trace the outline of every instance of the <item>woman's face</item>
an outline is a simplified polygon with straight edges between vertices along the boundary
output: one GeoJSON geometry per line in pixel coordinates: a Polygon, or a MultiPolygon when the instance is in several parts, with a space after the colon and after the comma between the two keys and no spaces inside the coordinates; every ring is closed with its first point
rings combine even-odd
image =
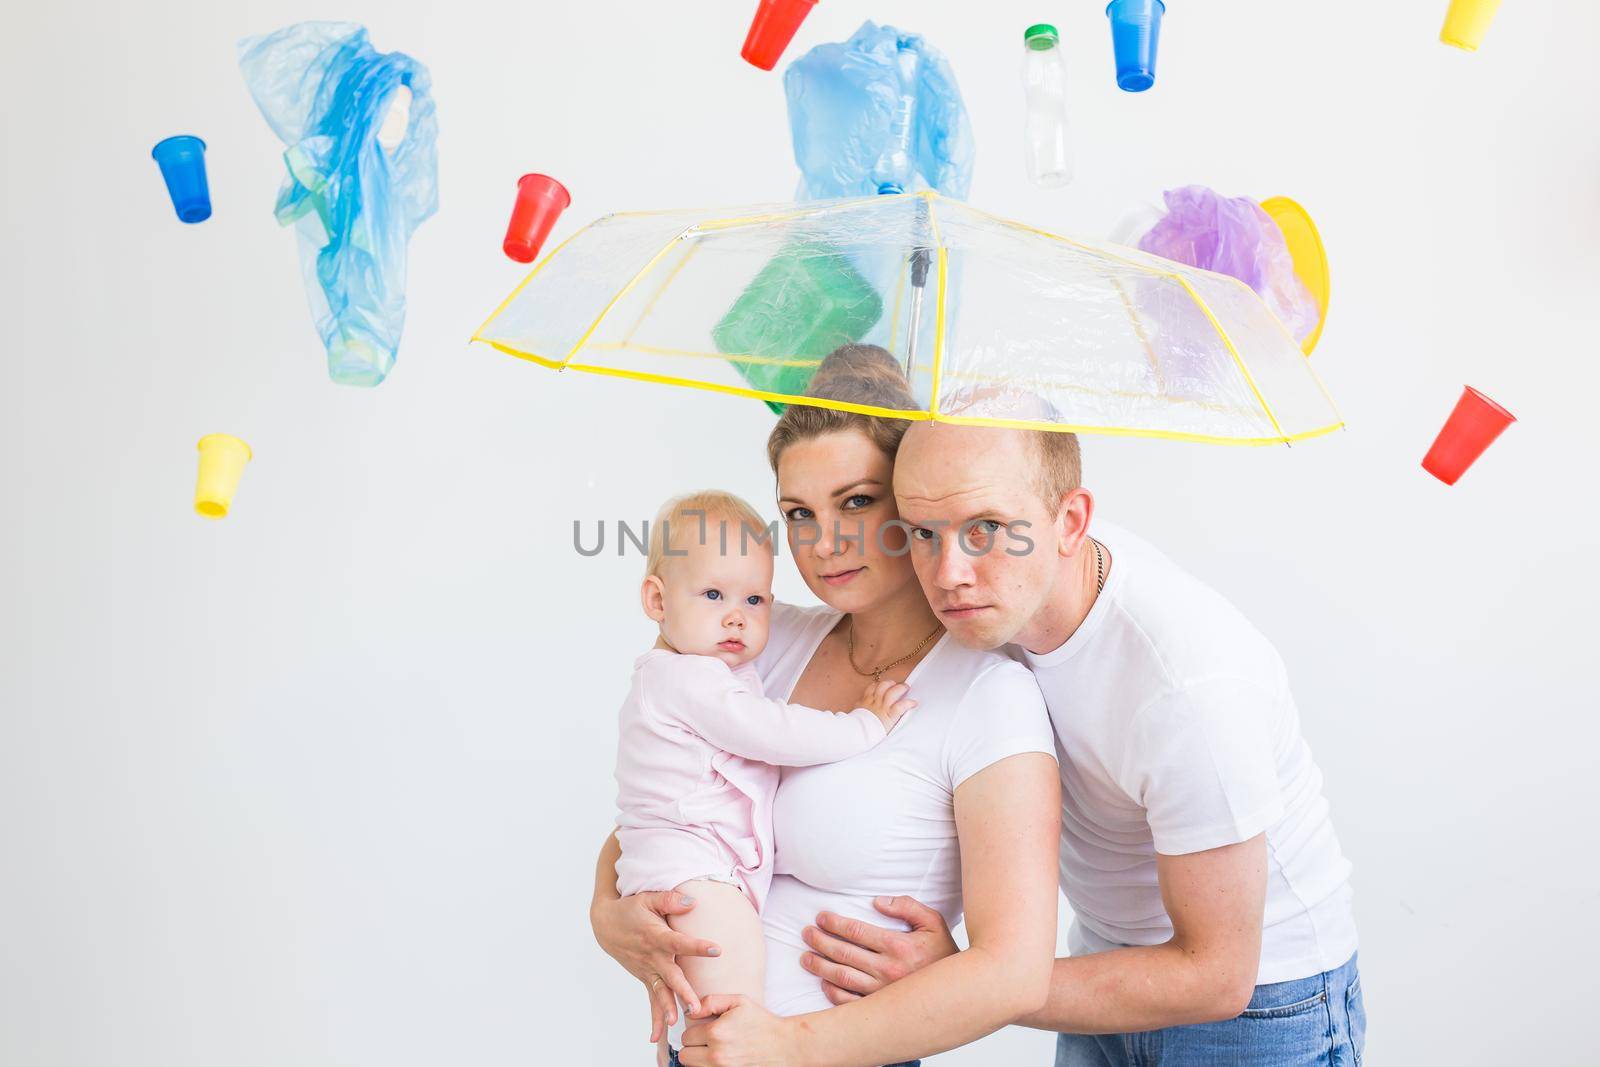
{"type": "Polygon", "coordinates": [[[853,430],[836,432],[791,444],[780,456],[777,474],[780,513],[784,516],[789,549],[806,584],[820,600],[839,611],[855,612],[872,607],[917,580],[909,555],[905,529],[899,522],[892,485],[892,463],[866,435],[853,430]]]}

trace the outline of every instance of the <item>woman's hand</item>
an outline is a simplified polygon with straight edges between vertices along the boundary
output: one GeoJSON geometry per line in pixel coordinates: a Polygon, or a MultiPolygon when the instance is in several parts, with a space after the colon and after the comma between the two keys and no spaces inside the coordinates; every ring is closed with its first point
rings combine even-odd
{"type": "Polygon", "coordinates": [[[837,1005],[856,1000],[958,951],[941,913],[909,897],[875,897],[874,906],[884,915],[902,920],[911,926],[910,931],[896,931],[826,912],[819,913],[817,927],[807,926],[801,934],[813,952],[803,954],[800,961],[808,972],[822,979],[824,992],[830,1001],[837,1005]]]}
{"type": "Polygon", "coordinates": [[[801,1062],[797,1028],[792,1019],[780,1018],[745,997],[715,994],[706,997],[703,1003],[704,1012],[718,1017],[690,1025],[685,1031],[679,1061],[682,1067],[797,1067],[801,1062]]]}
{"type": "Polygon", "coordinates": [[[598,944],[616,961],[645,984],[650,1002],[652,1023],[650,1040],[654,1044],[677,1019],[677,1002],[680,997],[693,1017],[701,1014],[700,1001],[675,960],[677,956],[718,956],[721,950],[712,942],[690,937],[672,930],[664,917],[688,912],[693,906],[693,899],[675,891],[662,891],[606,900],[596,900],[591,906],[591,923],[598,944]]]}

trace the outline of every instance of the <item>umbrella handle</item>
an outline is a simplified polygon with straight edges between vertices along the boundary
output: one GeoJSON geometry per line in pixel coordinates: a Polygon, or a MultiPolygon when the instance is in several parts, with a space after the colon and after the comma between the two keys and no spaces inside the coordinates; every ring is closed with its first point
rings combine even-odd
{"type": "Polygon", "coordinates": [[[911,280],[913,286],[920,289],[925,287],[931,260],[931,253],[929,249],[920,247],[912,251],[911,262],[911,280]]]}
{"type": "Polygon", "coordinates": [[[931,260],[931,253],[927,248],[917,247],[910,256],[912,289],[908,322],[908,335],[905,350],[904,376],[909,384],[912,379],[920,324],[922,304],[931,260]]]}

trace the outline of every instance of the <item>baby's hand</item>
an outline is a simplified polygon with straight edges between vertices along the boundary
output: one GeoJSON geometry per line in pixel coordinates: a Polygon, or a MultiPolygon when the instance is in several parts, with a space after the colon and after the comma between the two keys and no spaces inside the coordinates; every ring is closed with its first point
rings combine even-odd
{"type": "Polygon", "coordinates": [[[860,706],[869,710],[879,718],[886,730],[892,729],[901,716],[916,706],[917,702],[909,698],[909,685],[890,679],[869,682],[861,697],[860,706]]]}

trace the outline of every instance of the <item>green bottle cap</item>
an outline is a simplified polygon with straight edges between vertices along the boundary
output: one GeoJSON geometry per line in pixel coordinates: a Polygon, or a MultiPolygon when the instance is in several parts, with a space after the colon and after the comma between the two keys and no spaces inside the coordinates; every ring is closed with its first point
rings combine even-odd
{"type": "Polygon", "coordinates": [[[1030,50],[1045,51],[1055,47],[1059,42],[1059,35],[1055,26],[1047,23],[1040,23],[1028,27],[1025,32],[1025,44],[1030,50]]]}

